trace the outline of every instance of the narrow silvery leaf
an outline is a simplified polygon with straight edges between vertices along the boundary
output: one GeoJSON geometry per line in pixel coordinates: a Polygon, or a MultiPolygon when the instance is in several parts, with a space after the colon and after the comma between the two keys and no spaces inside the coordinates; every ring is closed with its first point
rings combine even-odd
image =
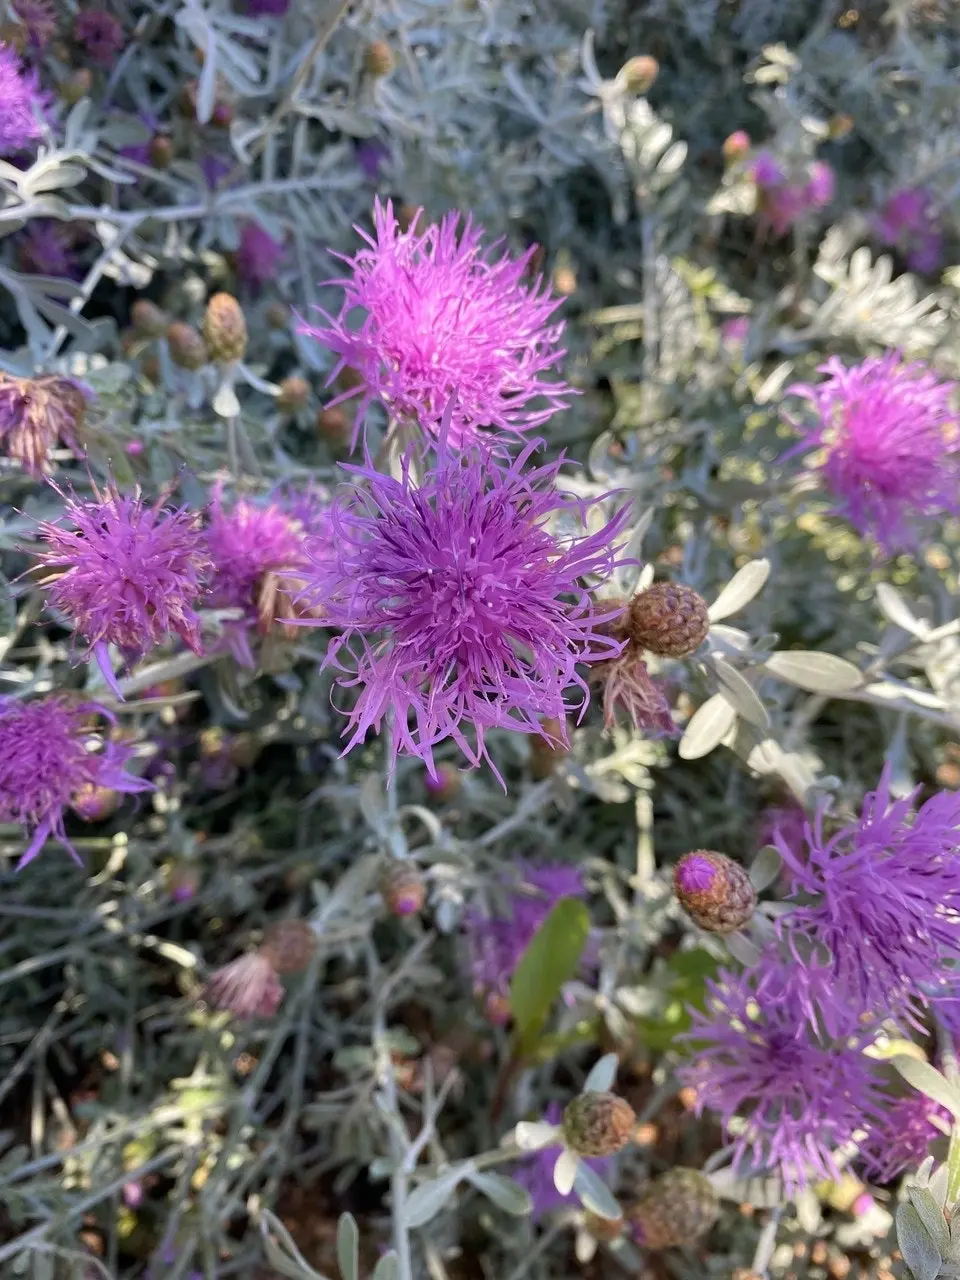
{"type": "Polygon", "coordinates": [[[769,887],[776,879],[782,869],[782,857],[774,845],[765,845],[757,854],[749,870],[749,879],[754,888],[758,893],[769,887]]]}
{"type": "Polygon", "coordinates": [[[619,1061],[616,1053],[611,1053],[604,1056],[593,1066],[584,1083],[582,1092],[607,1092],[612,1089],[616,1076],[619,1061]]]}
{"type": "Polygon", "coordinates": [[[580,1162],[575,1153],[565,1148],[558,1158],[554,1168],[553,1178],[556,1189],[562,1195],[568,1195],[572,1190],[580,1162]]]}
{"type": "Polygon", "coordinates": [[[724,940],[732,956],[747,968],[752,967],[761,959],[760,949],[743,933],[733,933],[726,936],[724,940]]]}
{"type": "Polygon", "coordinates": [[[416,1187],[406,1201],[403,1221],[408,1229],[422,1226],[434,1218],[445,1206],[451,1198],[464,1173],[463,1168],[455,1168],[416,1187]]]}
{"type": "Polygon", "coordinates": [[[518,1147],[524,1151],[536,1151],[559,1141],[561,1134],[559,1126],[543,1122],[521,1122],[516,1125],[514,1132],[514,1139],[518,1147]]]}
{"type": "Polygon", "coordinates": [[[905,1262],[916,1280],[936,1280],[942,1264],[941,1255],[925,1228],[913,1204],[903,1203],[897,1208],[896,1217],[897,1240],[905,1262]]]}
{"type": "Polygon", "coordinates": [[[810,692],[830,694],[848,692],[861,686],[863,679],[860,671],[853,663],[831,654],[814,651],[780,651],[770,655],[765,664],[766,670],[810,692]]]}
{"type": "Polygon", "coordinates": [[[891,1059],[891,1064],[909,1084],[928,1097],[946,1107],[956,1119],[960,1119],[960,1091],[929,1063],[905,1054],[898,1054],[891,1059]]]}
{"type": "Polygon", "coordinates": [[[350,1213],[343,1213],[338,1221],[337,1234],[337,1252],[338,1264],[342,1280],[359,1280],[359,1233],[356,1221],[350,1213]]]}
{"type": "Polygon", "coordinates": [[[779,1225],[779,1216],[772,1216],[762,1230],[758,1239],[753,1258],[751,1270],[756,1274],[762,1275],[766,1273],[774,1251],[779,1225]]]}
{"type": "Polygon", "coordinates": [[[264,1251],[272,1268],[289,1280],[325,1280],[322,1276],[310,1267],[300,1253],[289,1232],[276,1215],[263,1208],[259,1214],[264,1251]]]}
{"type": "Polygon", "coordinates": [[[477,1171],[467,1171],[466,1180],[501,1209],[512,1216],[522,1217],[530,1214],[532,1210],[532,1200],[529,1192],[512,1179],[496,1173],[477,1171]]]}
{"type": "Polygon", "coordinates": [[[705,702],[692,716],[679,743],[678,751],[681,758],[689,760],[698,759],[708,754],[721,743],[736,723],[736,711],[722,694],[716,694],[705,702]]]}
{"type": "Polygon", "coordinates": [[[878,605],[889,621],[909,633],[919,637],[925,635],[927,627],[913,615],[900,594],[891,584],[883,582],[876,587],[876,596],[878,605]]]}
{"type": "Polygon", "coordinates": [[[371,1280],[397,1280],[399,1270],[397,1254],[390,1250],[380,1258],[371,1276],[371,1280]]]}
{"type": "Polygon", "coordinates": [[[934,1196],[929,1189],[914,1186],[907,1189],[908,1196],[930,1238],[942,1256],[946,1256],[950,1249],[950,1235],[943,1213],[934,1196]]]}
{"type": "Polygon", "coordinates": [[[708,616],[711,622],[718,622],[742,609],[755,597],[765,584],[770,572],[770,562],[764,558],[750,562],[737,571],[708,610],[708,616]]]}
{"type": "Polygon", "coordinates": [[[760,698],[747,679],[735,668],[719,656],[714,655],[710,660],[715,674],[722,687],[726,699],[747,722],[763,730],[770,728],[770,717],[760,698]]]}
{"type": "Polygon", "coordinates": [[[615,1197],[597,1173],[582,1161],[578,1161],[576,1168],[573,1186],[584,1207],[602,1218],[614,1221],[622,1217],[622,1209],[615,1197]]]}

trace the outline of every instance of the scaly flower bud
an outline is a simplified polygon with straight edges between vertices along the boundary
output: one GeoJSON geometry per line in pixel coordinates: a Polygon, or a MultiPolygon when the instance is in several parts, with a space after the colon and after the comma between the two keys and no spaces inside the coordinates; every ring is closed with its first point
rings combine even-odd
{"type": "Polygon", "coordinates": [[[455,800],[462,790],[462,776],[459,770],[449,765],[439,765],[434,776],[427,772],[423,782],[429,794],[439,802],[444,803],[455,800]]]}
{"type": "Polygon", "coordinates": [[[654,57],[647,55],[639,55],[629,59],[623,66],[618,74],[618,78],[630,92],[642,95],[647,93],[656,81],[659,73],[659,63],[654,57]]]}
{"type": "Polygon", "coordinates": [[[752,917],[758,898],[746,871],[741,865],[722,853],[706,850],[697,850],[684,855],[674,867],[674,889],[680,905],[696,924],[706,931],[721,934],[733,933],[740,928],[752,917]]]}
{"type": "Polygon", "coordinates": [[[138,299],[131,308],[130,317],[134,331],[138,336],[148,338],[159,338],[166,334],[170,325],[169,319],[165,312],[157,305],[148,299],[138,299]]]}
{"type": "Polygon", "coordinates": [[[287,919],[276,922],[267,929],[259,953],[267,958],[277,974],[290,974],[300,972],[307,967],[314,955],[317,945],[317,936],[308,922],[300,919],[287,919]]]}
{"type": "Polygon", "coordinates": [[[66,105],[73,106],[91,93],[93,77],[91,70],[86,67],[82,67],[69,74],[59,85],[59,96],[66,105]]]}
{"type": "Polygon", "coordinates": [[[392,862],[385,871],[380,881],[380,892],[390,913],[401,918],[417,914],[423,907],[426,895],[423,877],[415,864],[405,860],[392,862]]]}
{"type": "Polygon", "coordinates": [[[610,1092],[587,1092],[574,1099],[565,1109],[562,1124],[565,1142],[570,1149],[578,1155],[590,1157],[611,1155],[623,1149],[629,1142],[636,1120],[633,1109],[625,1100],[610,1092]]]}
{"type": "Polygon", "coordinates": [[[677,1167],[665,1172],[650,1183],[639,1200],[629,1209],[627,1215],[633,1225],[638,1242],[650,1249],[660,1249],[692,1242],[705,1235],[716,1221],[719,1211],[718,1197],[710,1180],[699,1170],[677,1167]]]}
{"type": "Polygon", "coordinates": [[[709,630],[709,621],[706,603],[695,590],[682,584],[659,582],[637,594],[630,602],[627,628],[631,640],[658,656],[683,657],[693,653],[705,639],[709,630]]]}
{"type": "Polygon", "coordinates": [[[294,375],[286,378],[280,383],[280,390],[277,399],[277,407],[283,412],[292,414],[304,408],[308,403],[310,396],[310,385],[307,380],[299,376],[294,375]]]}
{"type": "Polygon", "coordinates": [[[190,370],[198,370],[207,363],[208,355],[206,345],[202,336],[198,331],[187,323],[176,321],[169,326],[166,336],[171,358],[175,364],[182,368],[190,370]]]}
{"type": "Polygon", "coordinates": [[[221,292],[212,296],[207,305],[203,323],[203,332],[213,359],[219,363],[229,363],[242,359],[247,347],[247,327],[245,317],[238,301],[230,294],[221,292]]]}
{"type": "Polygon", "coordinates": [[[149,154],[151,162],[157,169],[166,169],[170,164],[174,155],[174,145],[171,137],[165,134],[157,134],[149,144],[149,154]]]}
{"type": "Polygon", "coordinates": [[[547,717],[542,722],[542,735],[531,737],[531,772],[535,780],[541,781],[553,775],[557,768],[570,753],[570,748],[566,741],[567,731],[565,724],[555,717],[547,717]]]}
{"type": "Polygon", "coordinates": [[[382,40],[375,40],[365,49],[363,62],[365,71],[372,77],[379,79],[389,75],[395,67],[395,57],[388,43],[382,40]]]}
{"type": "Polygon", "coordinates": [[[723,143],[722,151],[725,160],[731,164],[743,159],[749,154],[751,147],[751,141],[749,135],[743,130],[737,130],[728,136],[723,143]]]}

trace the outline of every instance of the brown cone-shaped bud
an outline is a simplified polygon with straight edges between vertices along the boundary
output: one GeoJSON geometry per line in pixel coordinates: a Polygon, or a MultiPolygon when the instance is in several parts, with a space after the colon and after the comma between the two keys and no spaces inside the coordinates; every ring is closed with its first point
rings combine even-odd
{"type": "Polygon", "coordinates": [[[625,1221],[623,1217],[616,1219],[607,1219],[588,1211],[584,1214],[584,1226],[588,1233],[596,1239],[605,1243],[612,1243],[620,1239],[625,1227],[625,1221]]]}
{"type": "Polygon", "coordinates": [[[395,66],[395,59],[392,49],[384,40],[377,40],[370,43],[365,50],[363,62],[365,71],[372,77],[381,78],[390,74],[395,66]]]}
{"type": "Polygon", "coordinates": [[[92,88],[93,78],[92,71],[85,66],[70,73],[59,85],[59,94],[62,101],[68,105],[75,105],[90,94],[92,88]]]}
{"type": "Polygon", "coordinates": [[[168,135],[159,134],[152,139],[149,145],[149,153],[152,164],[159,169],[166,169],[170,164],[174,155],[174,147],[172,139],[168,135]]]}
{"type": "Polygon", "coordinates": [[[565,1109],[562,1126],[566,1145],[578,1155],[588,1157],[613,1155],[624,1148],[630,1140],[636,1121],[634,1111],[626,1100],[610,1092],[587,1092],[574,1099],[565,1109]]]}
{"type": "Polygon", "coordinates": [[[460,771],[453,766],[442,764],[436,767],[435,775],[425,774],[424,785],[429,794],[439,802],[446,803],[456,799],[462,790],[463,780],[460,771]]]}
{"type": "Polygon", "coordinates": [[[563,742],[567,735],[566,726],[553,716],[542,719],[542,734],[533,736],[530,743],[531,759],[531,773],[535,780],[541,781],[551,776],[570,753],[570,748],[563,742]]]}
{"type": "Polygon", "coordinates": [[[317,948],[317,936],[308,922],[300,919],[289,919],[276,922],[267,929],[259,953],[267,958],[278,975],[301,972],[309,964],[317,948]]]}
{"type": "Polygon", "coordinates": [[[280,384],[279,394],[277,398],[277,406],[283,413],[295,413],[305,407],[309,401],[311,388],[309,382],[301,376],[292,375],[284,379],[280,384]]]}
{"type": "Polygon", "coordinates": [[[660,582],[639,593],[630,600],[627,627],[630,638],[645,649],[659,656],[682,657],[693,653],[706,638],[710,626],[706,603],[696,591],[682,584],[660,582]]]}
{"type": "Polygon", "coordinates": [[[169,318],[163,310],[153,302],[147,299],[138,299],[132,306],[130,316],[133,329],[138,336],[148,338],[159,338],[166,334],[170,326],[169,318]]]}
{"type": "Polygon", "coordinates": [[[247,347],[247,325],[242,309],[236,298],[224,291],[213,295],[208,302],[203,322],[203,332],[213,359],[219,363],[230,363],[242,359],[247,347]]]}
{"type": "Polygon", "coordinates": [[[638,94],[646,94],[655,82],[659,73],[659,63],[654,57],[647,55],[639,55],[629,59],[620,70],[618,77],[629,91],[638,94]]]}
{"type": "Polygon", "coordinates": [[[352,426],[349,412],[343,407],[339,405],[319,410],[316,421],[317,432],[332,446],[336,448],[344,448],[349,444],[352,433],[352,426]]]}
{"type": "Polygon", "coordinates": [[[677,1166],[654,1179],[634,1205],[628,1209],[627,1215],[635,1230],[638,1242],[650,1249],[659,1249],[690,1243],[706,1235],[718,1218],[719,1204],[717,1194],[708,1178],[701,1171],[677,1166]]]}
{"type": "Polygon", "coordinates": [[[380,893],[390,913],[399,917],[407,917],[419,913],[425,903],[426,889],[422,875],[416,865],[406,860],[396,860],[387,867],[380,880],[380,893]]]}
{"type": "Polygon", "coordinates": [[[289,327],[291,316],[290,309],[282,303],[274,302],[268,305],[264,312],[264,318],[269,328],[283,330],[289,327]]]}
{"type": "Polygon", "coordinates": [[[197,330],[184,322],[177,321],[171,324],[167,330],[166,336],[171,359],[179,367],[190,370],[198,370],[206,364],[208,359],[208,352],[203,338],[197,330]]]}
{"type": "Polygon", "coordinates": [[[678,902],[695,923],[708,932],[728,934],[736,931],[749,921],[756,907],[757,896],[747,872],[741,865],[722,853],[708,850],[697,850],[684,855],[674,868],[674,889],[678,902]]]}

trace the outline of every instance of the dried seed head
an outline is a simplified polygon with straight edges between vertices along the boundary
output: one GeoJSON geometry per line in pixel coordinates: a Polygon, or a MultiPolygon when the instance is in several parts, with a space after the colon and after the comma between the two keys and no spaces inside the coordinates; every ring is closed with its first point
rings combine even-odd
{"type": "Polygon", "coordinates": [[[242,359],[247,347],[247,327],[245,317],[238,301],[230,294],[220,292],[213,295],[208,302],[203,323],[203,332],[213,359],[219,363],[230,363],[242,359]]]}
{"type": "Polygon", "coordinates": [[[170,325],[169,317],[158,305],[147,299],[138,299],[131,308],[130,316],[133,329],[138,336],[148,338],[159,338],[166,334],[170,325]]]}
{"type": "Polygon", "coordinates": [[[718,1218],[719,1206],[717,1194],[710,1180],[698,1170],[681,1167],[676,1167],[655,1178],[626,1214],[634,1228],[638,1242],[650,1249],[660,1249],[692,1242],[705,1235],[718,1218]]]}
{"type": "Polygon", "coordinates": [[[741,865],[722,853],[706,850],[697,850],[684,855],[674,867],[674,890],[680,905],[696,924],[707,931],[720,934],[729,934],[741,928],[752,917],[758,898],[746,871],[741,865]]]}
{"type": "Polygon", "coordinates": [[[627,628],[631,641],[659,656],[682,657],[693,653],[705,639],[709,630],[709,621],[706,603],[696,591],[686,585],[660,582],[639,593],[630,601],[627,628]]]}
{"type": "Polygon", "coordinates": [[[636,1121],[634,1111],[626,1100],[610,1092],[587,1092],[577,1097],[566,1107],[563,1117],[563,1129],[566,1145],[577,1154],[588,1157],[613,1155],[624,1148],[629,1141],[636,1121]]]}
{"type": "Polygon", "coordinates": [[[307,380],[299,376],[294,375],[286,378],[280,383],[280,390],[277,399],[277,407],[283,412],[292,414],[304,408],[309,401],[311,388],[307,380]]]}
{"type": "Polygon", "coordinates": [[[364,53],[364,68],[368,75],[375,78],[382,78],[390,74],[395,66],[395,59],[392,49],[384,40],[377,40],[369,44],[364,53]]]}
{"type": "Polygon", "coordinates": [[[247,1019],[257,1016],[272,1016],[278,1009],[285,993],[270,958],[261,951],[247,953],[215,972],[204,989],[204,997],[213,1007],[230,1011],[239,1017],[247,1019]]]}
{"type": "Polygon", "coordinates": [[[422,875],[416,865],[406,860],[391,862],[380,879],[380,893],[390,913],[399,917],[406,917],[417,914],[424,906],[426,891],[422,875]]]}
{"type": "Polygon", "coordinates": [[[639,55],[629,59],[620,70],[618,78],[630,92],[641,95],[647,93],[656,81],[659,73],[659,63],[654,57],[647,55],[639,55]]]}
{"type": "Polygon", "coordinates": [[[296,973],[305,969],[312,959],[317,947],[317,936],[308,922],[300,919],[286,919],[274,923],[267,930],[258,953],[267,958],[278,975],[296,973]]]}
{"type": "Polygon", "coordinates": [[[265,321],[270,328],[280,330],[288,328],[291,317],[290,309],[282,303],[274,302],[268,305],[264,312],[265,321]]]}
{"type": "Polygon", "coordinates": [[[166,336],[171,358],[179,367],[190,370],[198,370],[207,363],[208,357],[206,345],[202,336],[196,329],[184,322],[176,321],[168,327],[166,336]]]}

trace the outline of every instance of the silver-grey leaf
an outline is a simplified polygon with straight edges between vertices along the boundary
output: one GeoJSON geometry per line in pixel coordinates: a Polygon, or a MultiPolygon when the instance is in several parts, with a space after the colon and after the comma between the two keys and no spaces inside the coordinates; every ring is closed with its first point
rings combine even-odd
{"type": "Polygon", "coordinates": [[[896,1214],[896,1224],[898,1244],[903,1257],[915,1280],[936,1280],[943,1261],[940,1253],[923,1224],[917,1211],[912,1204],[902,1203],[898,1208],[896,1214]]]}
{"type": "Polygon", "coordinates": [[[907,1189],[907,1194],[923,1225],[939,1253],[944,1257],[949,1253],[951,1246],[949,1230],[942,1210],[936,1199],[929,1189],[910,1185],[907,1189]]]}
{"type": "Polygon", "coordinates": [[[733,666],[717,655],[712,655],[710,661],[717,679],[721,685],[726,698],[744,720],[762,730],[767,730],[770,726],[770,717],[760,698],[747,679],[733,666]]]}
{"type": "Polygon", "coordinates": [[[780,853],[774,845],[765,845],[756,855],[749,869],[749,876],[752,886],[758,893],[769,887],[776,879],[780,873],[783,863],[780,853]]]}
{"type": "Polygon", "coordinates": [[[759,559],[750,562],[737,571],[720,593],[708,610],[708,616],[711,622],[718,622],[742,609],[759,593],[769,576],[771,566],[767,559],[759,559]]]}
{"type": "Polygon", "coordinates": [[[403,1222],[408,1229],[422,1226],[433,1219],[448,1203],[465,1172],[464,1167],[457,1167],[416,1187],[406,1200],[403,1222]]]}
{"type": "Polygon", "coordinates": [[[861,672],[853,663],[831,654],[814,651],[779,651],[770,655],[765,664],[765,669],[770,673],[778,676],[801,688],[811,692],[829,694],[849,692],[861,686],[863,682],[861,672]]]}
{"type": "Polygon", "coordinates": [[[359,1280],[359,1233],[356,1221],[350,1213],[343,1213],[338,1221],[336,1246],[339,1270],[342,1280],[359,1280]]]}
{"type": "Polygon", "coordinates": [[[687,726],[678,747],[680,757],[688,760],[699,759],[708,754],[721,743],[736,723],[736,711],[722,694],[716,694],[709,699],[695,712],[687,726]]]}
{"type": "Polygon", "coordinates": [[[947,1108],[956,1119],[960,1119],[960,1091],[929,1063],[905,1054],[897,1054],[890,1060],[892,1065],[907,1082],[920,1092],[947,1108]]]}
{"type": "Polygon", "coordinates": [[[466,1174],[466,1180],[502,1210],[510,1215],[520,1217],[528,1216],[532,1210],[532,1200],[529,1192],[512,1179],[499,1174],[472,1170],[466,1174]]]}
{"type": "Polygon", "coordinates": [[[616,1220],[622,1217],[622,1209],[614,1196],[598,1174],[581,1160],[578,1164],[574,1182],[574,1189],[584,1207],[606,1220],[616,1220]]]}

